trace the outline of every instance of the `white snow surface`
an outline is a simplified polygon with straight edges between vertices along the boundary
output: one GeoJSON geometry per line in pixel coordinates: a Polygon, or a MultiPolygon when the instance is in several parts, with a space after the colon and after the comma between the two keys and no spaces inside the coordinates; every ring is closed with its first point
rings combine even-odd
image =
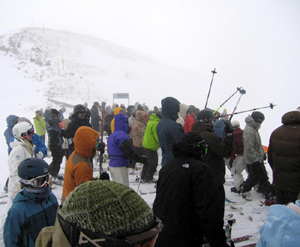
{"type": "MultiPolygon", "coordinates": [[[[22,117],[26,117],[32,120],[37,109],[49,107],[60,109],[62,105],[55,103],[50,99],[74,105],[87,102],[91,108],[93,101],[105,101],[112,105],[112,94],[130,92],[130,105],[136,102],[145,103],[152,109],[156,105],[160,107],[160,100],[167,96],[180,97],[187,92],[179,89],[185,81],[199,81],[199,75],[164,64],[151,58],[139,55],[127,49],[114,45],[102,40],[72,33],[38,28],[36,29],[24,29],[0,36],[0,68],[2,93],[0,100],[2,108],[2,119],[0,123],[0,132],[4,133],[6,126],[6,117],[12,114],[22,117]]],[[[233,182],[232,177],[227,169],[226,182],[224,186],[227,198],[236,202],[234,206],[239,210],[232,210],[229,203],[226,203],[225,214],[233,213],[236,222],[233,227],[232,234],[233,238],[249,234],[254,236],[248,241],[236,244],[237,247],[249,243],[256,242],[259,236],[258,232],[264,222],[268,209],[265,205],[261,207],[262,195],[252,191],[253,201],[245,202],[240,195],[230,192],[233,182]]],[[[0,157],[2,161],[0,177],[0,194],[4,194],[3,188],[8,176],[7,149],[4,135],[0,144],[0,157]]],[[[140,196],[152,207],[155,198],[155,193],[140,196]]],[[[0,221],[4,222],[6,215],[6,204],[0,204],[0,221]]],[[[154,191],[154,184],[140,184],[140,191],[154,191]]],[[[60,202],[62,192],[62,186],[57,186],[52,190],[60,202]]],[[[134,180],[141,173],[138,169],[135,175],[130,175],[130,180],[134,180]]],[[[272,183],[272,175],[270,167],[266,164],[267,170],[272,183]]],[[[137,191],[138,184],[131,182],[130,187],[137,191]]],[[[72,107],[67,107],[65,118],[72,111],[72,107]]],[[[64,172],[65,160],[62,161],[60,174],[64,172]]],[[[199,92],[199,97],[206,98],[206,92],[199,92]]],[[[197,99],[191,99],[190,104],[196,104],[197,99]]],[[[1,234],[0,239],[0,246],[4,246],[1,234]]],[[[51,158],[46,158],[47,163],[51,162],[51,158]]],[[[240,120],[242,127],[244,122],[240,120]]],[[[95,177],[99,171],[95,171],[95,177]]],[[[248,175],[244,173],[244,179],[248,175]]],[[[154,176],[158,179],[158,173],[154,176]]],[[[5,201],[3,197],[0,202],[5,201]]]]}

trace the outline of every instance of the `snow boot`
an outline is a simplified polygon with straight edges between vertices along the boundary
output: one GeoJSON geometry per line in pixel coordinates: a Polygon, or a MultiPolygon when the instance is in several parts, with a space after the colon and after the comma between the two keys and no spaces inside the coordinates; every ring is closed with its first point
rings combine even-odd
{"type": "Polygon", "coordinates": [[[248,192],[243,192],[242,195],[243,198],[248,201],[252,201],[252,196],[250,191],[248,192]]]}
{"type": "Polygon", "coordinates": [[[231,192],[240,194],[241,191],[236,188],[237,187],[232,187],[231,190],[231,192]]]}

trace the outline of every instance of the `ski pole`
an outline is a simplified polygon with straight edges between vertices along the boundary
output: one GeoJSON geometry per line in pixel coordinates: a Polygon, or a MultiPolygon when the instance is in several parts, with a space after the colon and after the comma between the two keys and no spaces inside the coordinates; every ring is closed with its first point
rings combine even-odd
{"type": "Polygon", "coordinates": [[[238,92],[242,92],[240,91],[243,90],[240,86],[240,88],[238,87],[236,91],[227,99],[214,111],[214,114],[230,99],[231,98],[238,92]]]}
{"type": "Polygon", "coordinates": [[[214,76],[217,72],[216,71],[216,67],[215,69],[211,71],[213,75],[212,74],[212,79],[210,85],[209,92],[208,93],[206,102],[204,110],[205,109],[206,109],[208,101],[209,98],[212,85],[214,76]]]}
{"type": "MultiPolygon", "coordinates": [[[[103,143],[103,132],[104,128],[103,123],[104,115],[105,107],[106,103],[104,102],[102,102],[101,105],[101,114],[102,112],[101,121],[101,134],[100,132],[101,138],[101,143],[103,143]]],[[[99,176],[101,176],[101,174],[103,171],[103,166],[102,168],[103,160],[103,154],[105,154],[100,152],[99,159],[99,176]]],[[[105,153],[105,148],[104,151],[105,153]]]]}
{"type": "Polygon", "coordinates": [[[240,96],[234,109],[231,116],[230,116],[229,120],[230,122],[232,118],[234,113],[235,113],[236,110],[242,96],[242,95],[246,94],[246,90],[242,89],[238,90],[240,91],[240,96]]]}
{"type": "Polygon", "coordinates": [[[223,117],[227,116],[236,115],[242,113],[248,112],[250,111],[254,111],[260,109],[269,108],[273,109],[273,107],[277,105],[274,105],[273,105],[271,102],[269,106],[268,106],[257,108],[256,108],[249,110],[242,111],[231,114],[222,115],[218,117],[223,117]]]}

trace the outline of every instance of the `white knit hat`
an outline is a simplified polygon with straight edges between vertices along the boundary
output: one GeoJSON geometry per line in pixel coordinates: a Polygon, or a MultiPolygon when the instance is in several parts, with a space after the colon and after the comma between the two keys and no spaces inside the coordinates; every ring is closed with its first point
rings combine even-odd
{"type": "Polygon", "coordinates": [[[233,127],[233,128],[240,127],[240,125],[239,121],[235,120],[234,119],[231,123],[233,127]]]}

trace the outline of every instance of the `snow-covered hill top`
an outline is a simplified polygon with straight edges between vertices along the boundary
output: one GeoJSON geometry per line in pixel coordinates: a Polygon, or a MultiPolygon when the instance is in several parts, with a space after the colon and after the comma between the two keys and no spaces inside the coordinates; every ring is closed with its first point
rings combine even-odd
{"type": "Polygon", "coordinates": [[[30,79],[36,86],[32,87],[46,98],[62,98],[67,102],[81,103],[85,102],[102,101],[112,104],[112,93],[130,93],[130,104],[137,102],[145,103],[151,107],[155,105],[160,105],[160,100],[167,96],[173,96],[189,104],[196,104],[197,102],[183,96],[181,88],[186,88],[187,83],[194,83],[199,81],[199,75],[170,66],[163,63],[100,39],[68,32],[39,28],[26,28],[0,36],[0,55],[9,57],[13,68],[24,78],[30,79]]]}

